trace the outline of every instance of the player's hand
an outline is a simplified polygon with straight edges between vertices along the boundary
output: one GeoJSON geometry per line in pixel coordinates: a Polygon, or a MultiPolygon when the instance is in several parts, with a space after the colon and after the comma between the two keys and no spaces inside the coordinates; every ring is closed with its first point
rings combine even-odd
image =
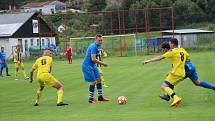
{"type": "Polygon", "coordinates": [[[103,66],[106,67],[109,65],[106,63],[104,63],[103,66]]]}
{"type": "Polygon", "coordinates": [[[143,65],[146,64],[150,63],[148,62],[150,61],[146,60],[142,62],[143,65]]]}
{"type": "Polygon", "coordinates": [[[32,83],[34,81],[31,79],[30,78],[29,83],[32,83]]]}

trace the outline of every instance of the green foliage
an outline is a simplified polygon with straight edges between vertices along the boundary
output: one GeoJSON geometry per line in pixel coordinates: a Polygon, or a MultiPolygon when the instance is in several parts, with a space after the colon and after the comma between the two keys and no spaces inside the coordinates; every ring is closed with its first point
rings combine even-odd
{"type": "Polygon", "coordinates": [[[94,11],[100,11],[104,9],[105,9],[106,5],[107,5],[106,0],[90,0],[89,2],[88,11],[91,11],[89,12],[94,11]]]}

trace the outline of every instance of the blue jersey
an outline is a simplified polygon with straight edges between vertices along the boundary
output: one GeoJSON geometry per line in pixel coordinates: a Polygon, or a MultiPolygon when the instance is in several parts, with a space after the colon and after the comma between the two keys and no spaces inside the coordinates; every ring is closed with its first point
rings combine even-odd
{"type": "Polygon", "coordinates": [[[96,56],[98,56],[100,51],[101,46],[96,44],[97,43],[92,43],[88,48],[86,52],[85,59],[84,57],[83,64],[85,65],[94,66],[95,64],[92,60],[91,56],[92,54],[96,54],[96,56]]]}
{"type": "Polygon", "coordinates": [[[4,52],[0,52],[0,60],[3,62],[1,63],[6,63],[6,53],[4,52]]]}

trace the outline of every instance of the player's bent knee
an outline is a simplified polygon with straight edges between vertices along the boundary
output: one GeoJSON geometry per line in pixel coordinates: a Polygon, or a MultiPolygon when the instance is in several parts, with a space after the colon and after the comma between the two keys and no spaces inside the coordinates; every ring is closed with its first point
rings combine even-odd
{"type": "Polygon", "coordinates": [[[199,86],[200,85],[200,81],[196,80],[197,81],[193,81],[193,82],[195,86],[199,86]]]}

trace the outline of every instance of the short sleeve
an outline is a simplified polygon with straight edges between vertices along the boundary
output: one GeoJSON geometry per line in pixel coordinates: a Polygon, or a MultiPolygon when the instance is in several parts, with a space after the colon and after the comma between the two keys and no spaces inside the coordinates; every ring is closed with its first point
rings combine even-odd
{"type": "Polygon", "coordinates": [[[167,51],[169,52],[164,53],[162,56],[166,58],[169,58],[173,56],[173,52],[171,51],[167,51]]]}
{"type": "Polygon", "coordinates": [[[37,69],[38,67],[38,65],[37,61],[32,65],[32,69],[37,69]]]}
{"type": "Polygon", "coordinates": [[[91,54],[97,54],[97,49],[94,45],[91,49],[91,54]]]}

